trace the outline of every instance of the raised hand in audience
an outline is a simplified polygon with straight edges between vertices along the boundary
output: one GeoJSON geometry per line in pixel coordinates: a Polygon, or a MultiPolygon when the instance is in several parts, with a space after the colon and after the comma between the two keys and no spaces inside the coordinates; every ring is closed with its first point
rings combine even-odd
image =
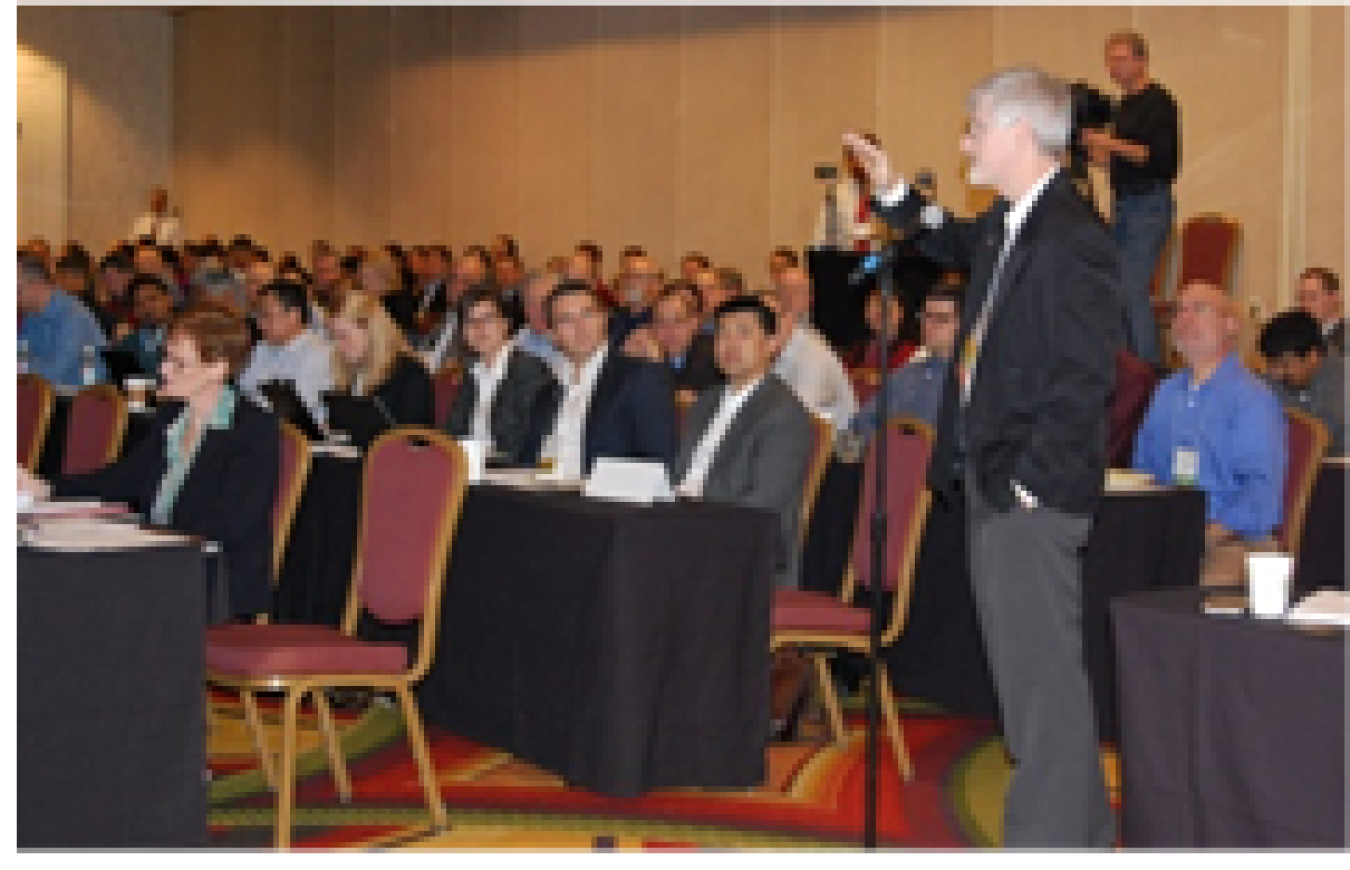
{"type": "Polygon", "coordinates": [[[892,175],[889,160],[885,152],[871,144],[855,132],[849,131],[843,135],[844,146],[856,157],[868,179],[869,185],[875,193],[890,187],[896,179],[892,175]]]}

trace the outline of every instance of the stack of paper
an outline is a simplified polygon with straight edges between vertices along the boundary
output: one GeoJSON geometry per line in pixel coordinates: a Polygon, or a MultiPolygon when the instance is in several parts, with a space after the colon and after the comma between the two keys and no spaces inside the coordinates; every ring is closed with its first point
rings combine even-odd
{"type": "Polygon", "coordinates": [[[1350,626],[1350,593],[1340,590],[1323,589],[1310,594],[1293,607],[1286,616],[1289,621],[1310,624],[1350,626]]]}
{"type": "Polygon", "coordinates": [[[189,540],[186,536],[146,529],[131,524],[78,519],[48,520],[25,532],[24,539],[27,544],[36,548],[69,552],[89,552],[181,544],[189,540]]]}
{"type": "Polygon", "coordinates": [[[19,520],[36,520],[40,521],[55,518],[84,518],[126,516],[130,514],[130,509],[124,505],[93,500],[57,499],[59,500],[33,501],[19,509],[19,520]]]}

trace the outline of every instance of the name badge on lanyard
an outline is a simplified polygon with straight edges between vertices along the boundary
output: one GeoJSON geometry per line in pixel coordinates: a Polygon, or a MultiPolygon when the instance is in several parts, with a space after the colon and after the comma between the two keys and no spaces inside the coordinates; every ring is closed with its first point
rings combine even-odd
{"type": "Polygon", "coordinates": [[[1198,480],[1199,464],[1199,452],[1193,449],[1179,446],[1175,451],[1173,461],[1173,479],[1176,484],[1186,486],[1195,486],[1198,480]]]}

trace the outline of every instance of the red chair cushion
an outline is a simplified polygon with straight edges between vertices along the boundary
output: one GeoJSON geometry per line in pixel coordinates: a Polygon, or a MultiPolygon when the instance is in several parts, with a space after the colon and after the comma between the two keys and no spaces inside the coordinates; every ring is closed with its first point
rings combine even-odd
{"type": "Polygon", "coordinates": [[[824,631],[853,634],[866,634],[869,628],[870,614],[865,610],[845,604],[832,595],[804,590],[792,589],[775,589],[771,625],[773,631],[824,631]]]}
{"type": "Polygon", "coordinates": [[[401,644],[368,642],[348,636],[336,629],[325,626],[234,624],[209,628],[206,633],[206,668],[211,671],[247,677],[278,676],[313,674],[399,674],[407,669],[407,648],[401,644]]]}

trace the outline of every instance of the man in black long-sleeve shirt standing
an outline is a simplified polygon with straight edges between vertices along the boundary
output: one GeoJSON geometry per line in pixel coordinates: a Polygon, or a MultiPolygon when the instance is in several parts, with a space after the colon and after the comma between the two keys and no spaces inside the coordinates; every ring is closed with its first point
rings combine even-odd
{"type": "Polygon", "coordinates": [[[1111,35],[1106,42],[1106,61],[1111,77],[1124,91],[1116,107],[1111,131],[1084,130],[1083,140],[1091,161],[1109,169],[1113,198],[1113,234],[1120,250],[1120,287],[1128,320],[1130,345],[1135,354],[1156,366],[1163,364],[1158,331],[1150,299],[1151,282],[1174,219],[1175,207],[1172,189],[1180,163],[1180,136],[1177,104],[1169,92],[1148,76],[1148,48],[1143,38],[1135,32],[1125,31],[1111,35]]]}

